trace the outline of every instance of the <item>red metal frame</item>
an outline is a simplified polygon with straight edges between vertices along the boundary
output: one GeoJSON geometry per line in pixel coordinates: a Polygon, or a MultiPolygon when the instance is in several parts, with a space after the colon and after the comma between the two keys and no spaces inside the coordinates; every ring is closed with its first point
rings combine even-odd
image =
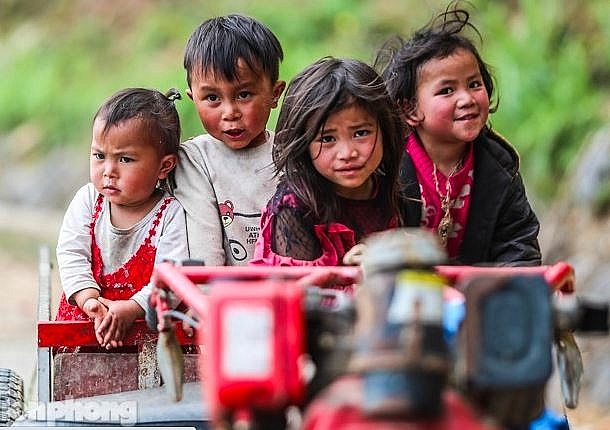
{"type": "MultiPolygon", "coordinates": [[[[64,347],[91,346],[92,347],[99,346],[94,332],[93,323],[89,321],[39,321],[37,325],[38,329],[38,347],[49,347],[53,348],[64,347]]],[[[158,338],[158,333],[148,328],[147,323],[143,320],[136,320],[132,328],[123,341],[124,346],[133,346],[158,338]]],[[[190,345],[194,344],[193,338],[187,337],[182,328],[181,322],[174,322],[174,329],[180,345],[190,345]]]]}
{"type": "Polygon", "coordinates": [[[573,267],[567,263],[563,262],[559,262],[553,265],[531,266],[526,267],[520,266],[446,266],[444,265],[436,266],[437,273],[447,279],[449,285],[457,285],[467,280],[476,276],[528,275],[542,275],[553,290],[565,293],[573,293],[575,289],[575,277],[573,267]]]}
{"type": "MultiPolygon", "coordinates": [[[[181,298],[185,304],[196,311],[198,315],[208,315],[208,302],[202,299],[202,293],[195,284],[207,283],[214,280],[233,281],[241,281],[271,279],[296,280],[317,273],[324,273],[331,270],[340,274],[344,273],[346,278],[353,277],[353,267],[274,267],[254,266],[250,267],[236,266],[218,267],[196,266],[176,266],[170,263],[163,263],[156,266],[153,275],[153,282],[160,286],[165,285],[181,298]]],[[[551,265],[528,267],[489,267],[436,265],[437,273],[446,278],[450,285],[456,285],[474,276],[493,275],[543,275],[553,290],[565,293],[574,293],[574,269],[564,261],[551,265]]],[[[96,346],[97,342],[93,330],[92,321],[38,321],[38,347],[55,347],[96,346]]],[[[137,320],[124,341],[124,345],[133,345],[152,338],[156,338],[156,332],[149,329],[143,320],[137,320]]],[[[184,345],[193,344],[193,339],[185,336],[180,323],[176,323],[175,328],[178,341],[184,345]]]]}
{"type": "MultiPolygon", "coordinates": [[[[195,284],[222,284],[218,291],[232,287],[245,289],[265,283],[254,281],[273,280],[282,280],[286,286],[296,286],[299,280],[307,276],[320,275],[331,272],[338,276],[350,279],[355,271],[353,267],[238,267],[176,266],[170,263],[163,263],[155,267],[152,280],[157,287],[170,289],[189,307],[194,310],[202,319],[209,318],[214,319],[213,313],[218,305],[218,300],[210,301],[195,284]]],[[[570,265],[562,262],[554,265],[527,267],[486,267],[464,266],[436,266],[436,272],[447,279],[448,285],[458,286],[463,282],[475,276],[543,275],[553,290],[568,293],[574,292],[574,271],[570,265]]],[[[206,376],[213,387],[219,385],[218,369],[206,367],[206,363],[202,363],[202,368],[205,368],[206,376]]],[[[216,408],[222,401],[218,399],[218,394],[205,391],[204,396],[208,398],[213,414],[216,408]]],[[[205,333],[205,330],[199,330],[199,344],[204,344],[214,338],[215,333],[205,333]]],[[[214,332],[218,329],[208,325],[207,331],[214,332]]],[[[454,420],[454,424],[461,420],[454,420]]],[[[451,420],[457,417],[452,415],[451,420]]]]}
{"type": "MultiPolygon", "coordinates": [[[[220,283],[238,287],[266,280],[282,280],[283,284],[296,286],[299,280],[307,276],[323,275],[331,272],[337,276],[347,279],[354,279],[354,267],[271,267],[245,266],[237,267],[178,266],[171,263],[163,263],[156,266],[151,280],[156,287],[172,290],[186,306],[192,309],[203,320],[209,316],[215,303],[210,302],[208,295],[204,294],[197,284],[209,284],[220,283]]],[[[573,293],[575,281],[573,267],[566,263],[562,262],[552,265],[529,267],[488,267],[436,265],[436,272],[447,280],[447,284],[458,287],[465,281],[476,276],[531,275],[543,275],[554,291],[565,293],[573,293]]],[[[97,346],[97,342],[93,329],[93,323],[89,321],[38,321],[38,348],[45,348],[88,346],[97,346]]],[[[125,339],[124,345],[135,345],[157,338],[157,332],[148,328],[144,320],[137,320],[125,339]]],[[[194,338],[186,336],[182,328],[182,322],[173,322],[177,339],[181,345],[204,344],[206,337],[204,330],[197,330],[194,338]]],[[[297,387],[290,388],[299,396],[297,387]]],[[[210,396],[206,391],[205,396],[210,396]]]]}

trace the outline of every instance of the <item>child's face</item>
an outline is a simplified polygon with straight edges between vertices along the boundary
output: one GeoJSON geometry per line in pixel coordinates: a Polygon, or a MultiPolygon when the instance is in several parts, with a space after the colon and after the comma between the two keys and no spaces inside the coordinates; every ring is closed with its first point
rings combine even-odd
{"type": "Polygon", "coordinates": [[[330,115],[316,139],[309,146],[309,152],[314,166],[319,173],[335,185],[335,192],[344,197],[354,199],[367,199],[371,197],[373,185],[371,175],[381,163],[383,152],[383,139],[376,118],[358,105],[352,105],[330,115]]]}
{"type": "Polygon", "coordinates": [[[487,122],[489,111],[489,99],[476,58],[471,52],[460,48],[448,57],[431,59],[423,65],[418,75],[416,111],[407,116],[407,122],[416,129],[420,138],[425,146],[431,146],[460,143],[467,143],[473,141],[487,122]]]}
{"type": "Polygon", "coordinates": [[[237,78],[233,81],[229,81],[211,72],[193,74],[187,94],[194,102],[202,123],[207,132],[230,148],[236,150],[260,145],[266,141],[266,135],[265,130],[271,109],[275,108],[285,85],[283,81],[272,83],[269,78],[263,74],[257,74],[247,66],[243,60],[239,60],[237,78]]]}
{"type": "Polygon", "coordinates": [[[96,119],[93,126],[90,160],[90,178],[97,191],[104,195],[113,205],[128,207],[135,211],[139,208],[149,208],[151,201],[155,200],[154,193],[158,180],[165,179],[176,163],[176,155],[161,155],[158,148],[158,144],[148,132],[144,122],[138,119],[130,119],[113,126],[104,134],[101,134],[105,124],[104,120],[96,119]]]}

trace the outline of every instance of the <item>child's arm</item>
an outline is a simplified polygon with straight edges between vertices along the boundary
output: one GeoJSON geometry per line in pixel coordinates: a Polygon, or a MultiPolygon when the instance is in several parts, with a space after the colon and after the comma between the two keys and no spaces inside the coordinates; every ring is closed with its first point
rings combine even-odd
{"type": "MultiPolygon", "coordinates": [[[[172,200],[168,206],[161,221],[157,238],[155,261],[155,265],[165,261],[171,261],[180,264],[189,258],[184,213],[182,207],[177,200],[172,200]]],[[[153,287],[149,284],[133,295],[131,299],[138,303],[145,312],[149,312],[149,308],[148,301],[153,287]]]]}
{"type": "Polygon", "coordinates": [[[179,161],[175,171],[175,182],[172,192],[184,208],[186,221],[190,258],[203,261],[207,266],[225,265],[225,253],[223,243],[223,229],[215,193],[209,173],[202,154],[195,141],[189,141],[182,144],[179,153],[179,161]]]}
{"type": "Polygon", "coordinates": [[[500,211],[490,249],[492,261],[498,264],[516,266],[533,266],[541,264],[541,254],[538,240],[539,222],[526,196],[526,191],[521,177],[518,173],[510,186],[500,211]]]}
{"type": "Polygon", "coordinates": [[[318,258],[322,255],[322,251],[320,241],[315,234],[312,225],[306,225],[302,217],[298,216],[292,208],[284,208],[279,210],[276,216],[273,231],[272,250],[282,256],[286,256],[301,260],[314,260],[318,258]]]}
{"type": "MultiPolygon", "coordinates": [[[[100,300],[99,291],[95,289],[90,288],[81,290],[74,294],[73,298],[79,308],[93,321],[95,330],[98,327],[106,316],[107,312],[107,308],[100,300]]],[[[96,333],[96,338],[101,345],[102,339],[104,338],[96,333]]]]}
{"type": "Polygon", "coordinates": [[[92,184],[87,184],[78,190],[65,213],[59,234],[56,252],[59,273],[61,284],[68,302],[73,305],[79,305],[74,296],[81,290],[89,290],[96,291],[98,297],[100,289],[93,276],[91,265],[91,244],[90,223],[97,194],[92,184]]]}

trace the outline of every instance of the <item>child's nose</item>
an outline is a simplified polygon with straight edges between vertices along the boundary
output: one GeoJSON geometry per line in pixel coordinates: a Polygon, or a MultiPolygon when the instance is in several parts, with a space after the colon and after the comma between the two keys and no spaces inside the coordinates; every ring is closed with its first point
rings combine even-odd
{"type": "Polygon", "coordinates": [[[462,90],[459,94],[458,101],[458,107],[468,106],[474,103],[475,100],[473,95],[472,95],[470,91],[466,90],[462,90]]]}
{"type": "Polygon", "coordinates": [[[235,102],[228,102],[223,105],[223,119],[231,121],[232,120],[238,119],[241,115],[241,113],[238,104],[235,102]]]}
{"type": "Polygon", "coordinates": [[[338,145],[338,157],[341,159],[349,159],[354,158],[358,156],[358,152],[355,145],[348,141],[341,141],[338,145]]]}
{"type": "Polygon", "coordinates": [[[116,168],[115,163],[110,160],[106,160],[104,163],[103,171],[103,175],[107,177],[109,177],[113,176],[116,170],[116,168]]]}

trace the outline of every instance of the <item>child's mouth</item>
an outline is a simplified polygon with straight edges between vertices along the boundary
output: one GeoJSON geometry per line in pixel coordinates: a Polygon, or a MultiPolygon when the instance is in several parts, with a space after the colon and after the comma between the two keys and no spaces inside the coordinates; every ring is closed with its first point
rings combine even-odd
{"type": "Polygon", "coordinates": [[[233,138],[241,137],[239,136],[243,135],[244,131],[243,129],[234,129],[230,130],[224,131],[226,132],[224,133],[233,138]]]}
{"type": "Polygon", "coordinates": [[[471,120],[477,118],[478,115],[476,114],[469,114],[458,118],[459,121],[466,121],[471,120]]]}

